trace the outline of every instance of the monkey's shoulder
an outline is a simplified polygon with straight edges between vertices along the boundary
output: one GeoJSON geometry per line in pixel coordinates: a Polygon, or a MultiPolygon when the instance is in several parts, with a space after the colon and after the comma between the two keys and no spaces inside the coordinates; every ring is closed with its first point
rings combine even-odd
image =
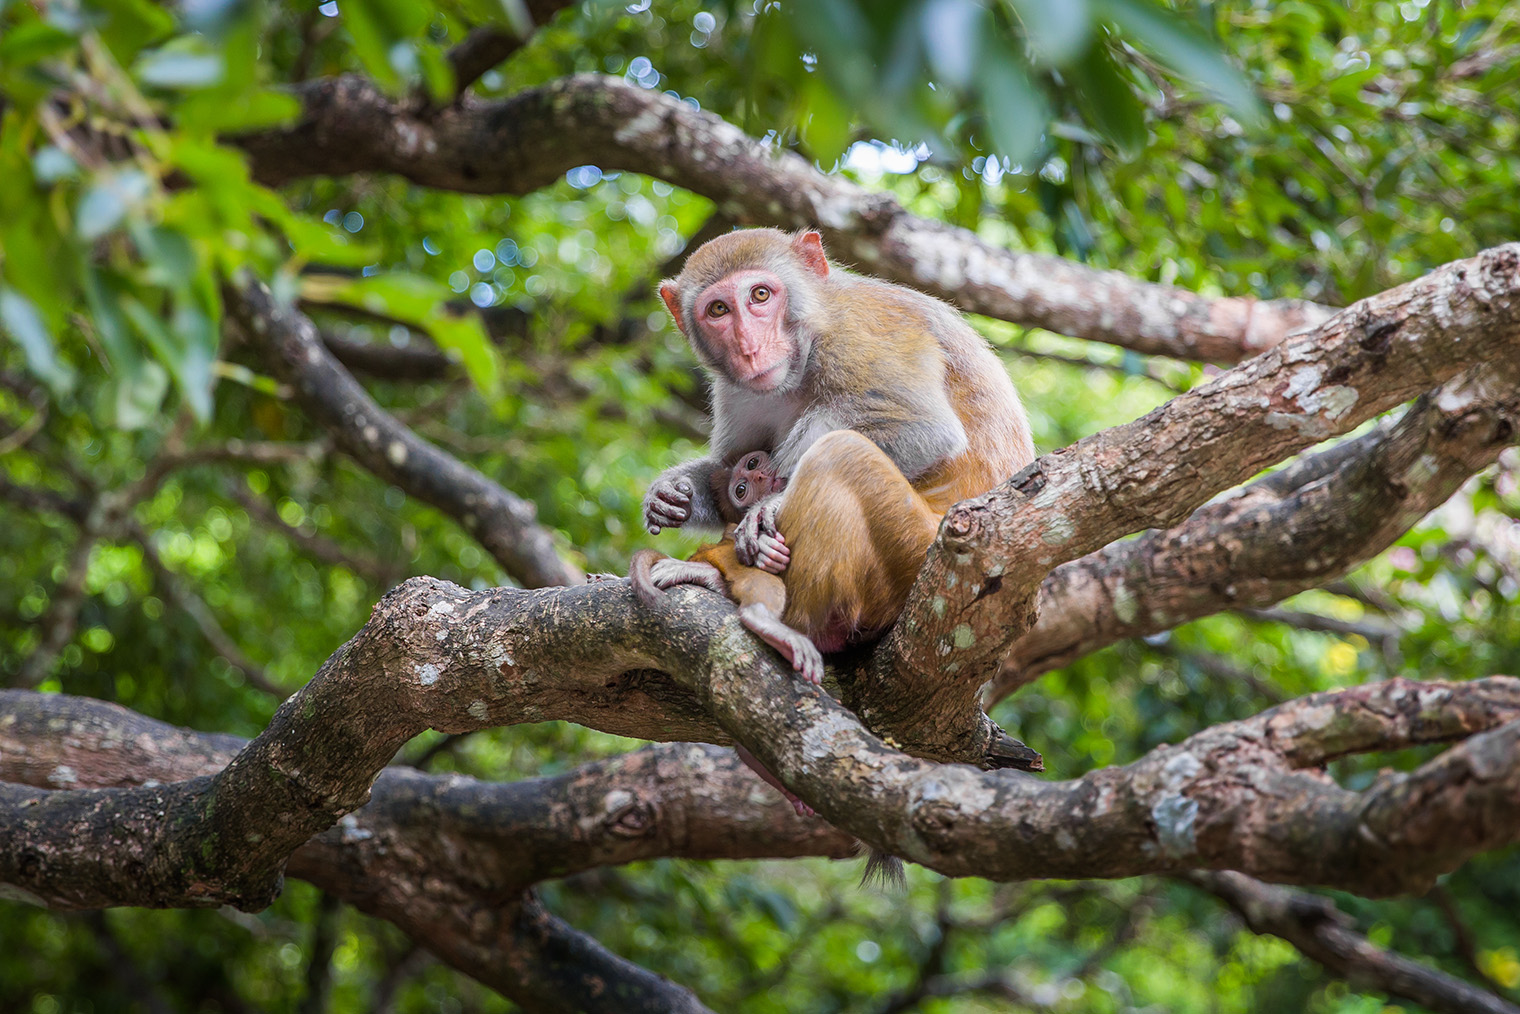
{"type": "Polygon", "coordinates": [[[965,332],[974,334],[959,312],[947,302],[911,288],[877,278],[838,270],[830,275],[830,290],[834,298],[828,301],[830,333],[847,335],[862,330],[878,341],[886,337],[899,336],[909,346],[917,345],[926,334],[943,344],[965,332]]]}

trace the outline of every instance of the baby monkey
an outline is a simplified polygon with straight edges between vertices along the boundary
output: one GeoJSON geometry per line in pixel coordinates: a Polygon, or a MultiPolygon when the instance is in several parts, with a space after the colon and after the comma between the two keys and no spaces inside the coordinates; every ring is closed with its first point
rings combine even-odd
{"type": "MultiPolygon", "coordinates": [[[[823,664],[820,650],[807,635],[783,622],[788,598],[784,578],[739,563],[734,546],[733,526],[739,522],[752,504],[786,487],[786,481],[775,473],[768,452],[757,450],[744,453],[732,467],[717,467],[710,473],[709,482],[721,515],[728,526],[722,541],[702,547],[685,561],[665,557],[650,549],[634,554],[629,575],[636,593],[645,604],[652,605],[658,592],[682,584],[700,585],[738,602],[741,623],[777,650],[807,682],[816,685],[822,680],[823,664]]],[[[784,535],[777,538],[784,545],[784,535]]]]}

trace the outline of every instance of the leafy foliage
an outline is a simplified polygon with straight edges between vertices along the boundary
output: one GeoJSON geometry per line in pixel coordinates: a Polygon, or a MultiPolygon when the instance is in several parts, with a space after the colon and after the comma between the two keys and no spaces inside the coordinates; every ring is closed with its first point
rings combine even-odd
{"type": "MultiPolygon", "coordinates": [[[[230,0],[0,3],[0,481],[84,505],[80,518],[0,500],[0,671],[9,682],[102,697],[174,723],[253,736],[278,703],[258,682],[291,692],[364,621],[374,600],[398,577],[425,573],[480,588],[503,580],[493,560],[456,524],[340,456],[222,324],[223,282],[249,270],[309,309],[330,334],[399,349],[445,348],[460,364],[443,379],[368,381],[374,397],[425,435],[526,498],[587,569],[618,571],[642,544],[637,504],[652,475],[702,443],[703,392],[689,353],[652,296],[652,280],[709,215],[709,203],[659,181],[582,166],[551,188],[511,201],[423,190],[391,177],[316,179],[273,191],[253,181],[231,135],[292,122],[300,108],[284,86],[307,77],[362,72],[396,95],[445,104],[455,85],[447,54],[473,24],[502,23],[520,3],[341,0],[311,10],[230,0]],[[127,525],[91,522],[88,510],[120,497],[127,525]]],[[[670,91],[996,243],[1071,257],[1202,292],[1352,300],[1516,235],[1520,13],[1505,3],[1228,2],[1167,10],[1140,0],[673,3],[569,8],[478,85],[488,98],[584,70],[670,91]],[[1269,122],[1250,128],[1258,98],[1269,122]]],[[[875,1010],[937,952],[947,975],[1003,970],[1056,1010],[1363,1010],[1380,1008],[1273,940],[1251,936],[1194,888],[1164,881],[998,885],[915,874],[905,901],[855,892],[849,865],[661,863],[593,873],[546,887],[549,906],[620,953],[692,986],[719,1010],[875,1010]]],[[[1040,681],[994,713],[1064,777],[1116,762],[1284,697],[1396,674],[1455,679],[1520,670],[1520,491],[1513,457],[1352,579],[1359,597],[1317,591],[1288,604],[1384,634],[1321,632],[1229,614],[1099,653],[1040,681]]],[[[295,1009],[305,996],[317,925],[332,926],[331,1009],[368,1009],[391,992],[395,1010],[506,1010],[501,999],[428,959],[386,923],[324,907],[313,889],[296,883],[263,915],[126,911],[71,917],[0,902],[0,1008],[41,1012],[146,1009],[145,987],[165,1010],[295,1009]]],[[[1044,451],[1143,413],[1206,372],[997,322],[980,322],[1019,382],[1044,451]]],[[[1520,987],[1520,856],[1513,849],[1468,865],[1442,887],[1476,948],[1471,954],[1441,900],[1339,901],[1375,939],[1467,976],[1469,959],[1513,998],[1520,987]]],[[[504,780],[563,770],[632,744],[572,726],[544,725],[478,734],[434,755],[430,768],[504,780]]],[[[1348,785],[1421,758],[1414,752],[1338,767],[1348,785]]],[[[989,1009],[983,998],[960,996],[923,1005],[938,1012],[989,1009]]]]}

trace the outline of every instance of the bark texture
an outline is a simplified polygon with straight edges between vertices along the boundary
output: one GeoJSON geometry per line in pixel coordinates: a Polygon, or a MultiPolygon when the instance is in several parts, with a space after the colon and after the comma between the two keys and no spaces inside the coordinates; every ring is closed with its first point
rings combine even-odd
{"type": "Polygon", "coordinates": [[[985,697],[995,702],[1040,675],[1122,639],[1150,635],[1221,610],[1272,604],[1308,588],[1319,587],[1384,550],[1421,518],[1450,497],[1470,476],[1493,462],[1520,434],[1520,357],[1469,370],[1416,402],[1397,422],[1307,457],[1246,487],[1236,496],[1198,509],[1184,524],[1118,543],[1056,568],[1041,584],[1039,620],[1010,650],[985,697]]]}
{"type": "MultiPolygon", "coordinates": [[[[1415,281],[1361,301],[1317,327],[1171,400],[1142,418],[1098,433],[1038,459],[1010,481],[949,511],[897,626],[878,650],[877,664],[891,674],[874,682],[910,699],[929,699],[936,724],[891,734],[913,752],[937,757],[979,742],[990,730],[977,705],[980,686],[994,678],[1008,649],[1032,627],[1040,584],[1054,568],[1145,528],[1175,526],[1206,501],[1292,454],[1352,428],[1482,363],[1510,364],[1520,353],[1520,244],[1509,244],[1442,267],[1415,281]]],[[[1458,413],[1485,396],[1482,383],[1448,391],[1443,410],[1458,413]]],[[[1488,442],[1503,444],[1513,433],[1498,422],[1488,442]]]]}
{"type": "MultiPolygon", "coordinates": [[[[742,630],[727,603],[701,590],[679,592],[670,622],[647,616],[621,581],[561,590],[469,592],[431,579],[412,579],[382,600],[372,620],[279,710],[269,727],[215,774],[167,784],[45,791],[9,784],[0,794],[0,817],[13,832],[0,850],[0,878],[13,890],[54,906],[268,904],[288,856],[367,800],[372,781],[403,742],[424,728],[453,731],[560,718],[611,731],[630,732],[628,709],[605,707],[620,676],[649,666],[663,669],[831,822],[877,846],[949,874],[1011,878],[1097,876],[1229,868],[1277,881],[1327,883],[1371,894],[1417,889],[1474,854],[1520,838],[1520,680],[1501,678],[1450,685],[1395,681],[1300,699],[1250,720],[1215,727],[1122,768],[1103,769],[1075,781],[1042,783],[1018,772],[988,772],[914,759],[870,735],[843,707],[794,675],[742,630]],[[1345,753],[1456,739],[1464,740],[1408,775],[1389,776],[1364,793],[1342,790],[1316,769],[1345,753]]],[[[695,738],[673,721],[670,738],[695,738]]]]}

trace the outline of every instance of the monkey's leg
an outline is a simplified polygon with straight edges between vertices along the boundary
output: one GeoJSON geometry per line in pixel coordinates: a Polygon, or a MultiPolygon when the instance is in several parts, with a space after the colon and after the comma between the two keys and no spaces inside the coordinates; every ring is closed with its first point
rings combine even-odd
{"type": "Polygon", "coordinates": [[[786,489],[778,521],[792,552],[786,575],[787,603],[781,616],[786,624],[807,634],[822,652],[837,651],[852,639],[874,637],[894,623],[936,534],[939,518],[888,456],[869,439],[854,431],[833,431],[814,443],[802,458],[786,489]]]}
{"type": "Polygon", "coordinates": [[[665,558],[653,564],[651,568],[651,577],[655,586],[663,590],[680,585],[696,585],[726,596],[728,590],[721,572],[711,564],[665,558]]]}
{"type": "Polygon", "coordinates": [[[764,781],[779,791],[792,805],[797,815],[805,817],[815,817],[816,812],[782,784],[754,755],[741,745],[735,744],[735,750],[742,761],[764,781]]]}
{"type": "Polygon", "coordinates": [[[823,671],[823,661],[818,649],[808,637],[783,623],[765,604],[756,602],[742,606],[739,610],[739,618],[745,626],[778,651],[806,681],[816,686],[820,684],[823,671]]]}

